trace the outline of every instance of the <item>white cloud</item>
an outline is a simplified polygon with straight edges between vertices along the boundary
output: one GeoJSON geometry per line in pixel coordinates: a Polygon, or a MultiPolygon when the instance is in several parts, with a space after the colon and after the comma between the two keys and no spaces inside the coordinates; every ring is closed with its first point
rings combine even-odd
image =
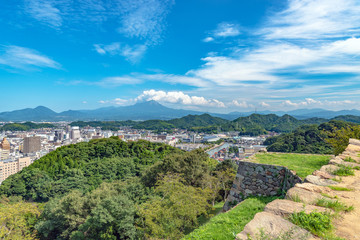
{"type": "Polygon", "coordinates": [[[83,104],[87,104],[87,101],[82,101],[83,104]]]}
{"type": "Polygon", "coordinates": [[[237,100],[233,100],[231,104],[237,107],[244,108],[254,108],[254,105],[252,104],[250,104],[245,101],[238,102],[237,100]]]}
{"type": "Polygon", "coordinates": [[[60,69],[61,65],[48,57],[42,54],[35,50],[18,46],[10,45],[12,46],[4,46],[0,51],[0,64],[8,66],[12,68],[15,68],[29,70],[40,68],[51,68],[60,69]]]}
{"type": "Polygon", "coordinates": [[[215,29],[213,34],[214,34],[215,37],[233,37],[237,36],[241,34],[240,29],[240,27],[236,24],[224,22],[219,24],[218,25],[216,29],[215,29]]]}
{"type": "Polygon", "coordinates": [[[215,40],[213,37],[207,37],[203,39],[203,42],[211,42],[215,40]]]}
{"type": "Polygon", "coordinates": [[[138,101],[148,101],[152,100],[161,102],[170,103],[175,103],[184,105],[207,106],[224,108],[225,104],[222,102],[218,100],[214,99],[205,99],[204,97],[192,96],[186,94],[180,91],[169,91],[169,92],[153,90],[154,89],[145,91],[135,99],[136,103],[138,101]]]}
{"type": "Polygon", "coordinates": [[[97,52],[102,55],[108,54],[111,55],[119,55],[125,57],[126,60],[131,62],[134,63],[138,62],[144,55],[146,53],[147,47],[146,45],[137,45],[131,46],[127,44],[123,44],[119,42],[115,42],[108,45],[96,44],[94,44],[95,50],[97,52]]]}
{"type": "Polygon", "coordinates": [[[266,107],[264,108],[269,107],[271,106],[267,103],[265,102],[264,102],[260,102],[260,104],[258,104],[262,107],[266,107]]]}

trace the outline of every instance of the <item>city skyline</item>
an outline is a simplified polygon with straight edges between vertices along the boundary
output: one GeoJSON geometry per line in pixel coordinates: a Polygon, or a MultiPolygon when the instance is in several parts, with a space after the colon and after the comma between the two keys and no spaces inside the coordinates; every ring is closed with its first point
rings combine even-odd
{"type": "Polygon", "coordinates": [[[71,0],[27,0],[15,2],[6,0],[0,16],[0,25],[3,33],[0,43],[0,75],[2,88],[0,112],[44,105],[58,112],[70,109],[93,109],[110,106],[124,106],[154,99],[167,107],[214,112],[250,111],[255,109],[276,111],[306,108],[321,108],[333,110],[348,109],[358,109],[360,86],[359,81],[360,57],[360,3],[354,0],[290,0],[286,1],[272,0],[237,1],[233,0],[187,1],[161,0],[121,0],[115,1],[71,0]]]}

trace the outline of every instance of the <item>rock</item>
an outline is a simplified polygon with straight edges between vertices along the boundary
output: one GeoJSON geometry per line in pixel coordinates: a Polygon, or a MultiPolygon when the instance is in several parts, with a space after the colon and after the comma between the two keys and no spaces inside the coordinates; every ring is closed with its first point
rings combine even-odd
{"type": "Polygon", "coordinates": [[[325,172],[329,172],[327,173],[333,174],[331,173],[338,169],[340,168],[335,165],[329,164],[331,165],[325,165],[320,168],[320,171],[325,172]]]}
{"type": "Polygon", "coordinates": [[[338,182],[331,180],[327,179],[323,179],[318,176],[310,175],[309,175],[305,178],[305,182],[308,182],[316,185],[323,186],[335,185],[339,183],[338,182]]]}
{"type": "Polygon", "coordinates": [[[305,210],[303,211],[308,214],[314,211],[323,212],[329,211],[328,209],[321,207],[314,206],[310,205],[304,205],[303,203],[295,202],[288,200],[286,200],[278,199],[274,201],[267,204],[264,211],[267,212],[284,217],[286,217],[291,214],[295,212],[299,212],[305,210]]]}
{"type": "Polygon", "coordinates": [[[323,196],[322,197],[321,193],[313,192],[303,189],[303,188],[294,187],[290,189],[289,189],[287,193],[285,198],[294,201],[299,201],[306,204],[316,204],[318,200],[322,198],[327,198],[323,196]]]}
{"type": "Polygon", "coordinates": [[[316,185],[311,183],[303,183],[301,184],[296,184],[295,187],[303,189],[311,192],[318,193],[324,193],[328,194],[332,193],[331,189],[329,187],[316,185]]]}
{"type": "Polygon", "coordinates": [[[332,159],[329,161],[329,164],[337,165],[338,164],[343,164],[344,163],[343,159],[340,158],[340,157],[336,157],[332,159]]]}
{"type": "Polygon", "coordinates": [[[311,234],[305,230],[282,218],[282,217],[266,212],[260,212],[255,215],[254,219],[247,224],[244,229],[241,233],[237,234],[236,239],[239,240],[246,240],[250,237],[256,239],[260,236],[261,230],[270,237],[275,238],[287,233],[292,232],[291,239],[308,239],[313,238],[311,234]]]}
{"type": "Polygon", "coordinates": [[[317,170],[315,171],[314,171],[312,175],[317,176],[323,179],[330,179],[334,178],[334,175],[331,174],[327,172],[324,172],[317,170]]]}
{"type": "Polygon", "coordinates": [[[349,144],[347,148],[346,147],[345,151],[353,153],[360,152],[360,147],[359,145],[349,144]]]}
{"type": "Polygon", "coordinates": [[[360,140],[351,138],[349,140],[349,144],[360,146],[360,140]]]}

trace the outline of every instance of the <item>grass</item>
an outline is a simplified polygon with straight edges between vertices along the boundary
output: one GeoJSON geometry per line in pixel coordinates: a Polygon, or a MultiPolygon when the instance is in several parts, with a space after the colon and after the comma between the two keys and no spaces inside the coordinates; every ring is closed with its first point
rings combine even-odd
{"type": "Polygon", "coordinates": [[[353,167],[344,165],[343,164],[339,164],[338,167],[339,167],[338,169],[333,171],[332,173],[333,175],[342,176],[353,176],[355,175],[353,167]]]}
{"type": "Polygon", "coordinates": [[[349,212],[353,210],[355,208],[352,206],[348,206],[345,204],[337,200],[329,200],[324,198],[320,198],[316,203],[316,205],[322,207],[329,208],[333,210],[338,213],[343,211],[345,212],[349,212]]]}
{"type": "Polygon", "coordinates": [[[248,222],[252,220],[256,213],[263,211],[266,204],[276,199],[275,197],[252,197],[245,200],[236,207],[229,211],[225,213],[221,213],[217,215],[212,218],[205,224],[196,229],[192,232],[184,237],[183,239],[188,240],[216,239],[219,240],[233,240],[236,234],[240,233],[248,222]]]}
{"type": "Polygon", "coordinates": [[[261,154],[256,154],[254,158],[254,162],[264,164],[278,165],[286,167],[291,170],[295,171],[299,177],[304,178],[309,175],[316,170],[320,169],[324,165],[328,164],[331,157],[330,155],[319,155],[303,154],[269,153],[263,153],[261,154]]]}
{"type": "Polygon", "coordinates": [[[202,225],[206,223],[213,217],[217,215],[222,209],[224,205],[224,202],[218,202],[220,203],[216,203],[212,208],[212,209],[208,215],[209,216],[205,216],[203,215],[198,218],[198,221],[199,225],[202,225]]]}
{"type": "Polygon", "coordinates": [[[339,178],[334,178],[330,179],[332,180],[339,183],[343,180],[342,179],[341,177],[339,178]]]}
{"type": "Polygon", "coordinates": [[[307,215],[304,211],[300,211],[302,212],[294,213],[290,215],[289,220],[296,225],[297,225],[309,231],[313,234],[320,237],[320,238],[328,240],[333,240],[337,239],[339,240],[342,238],[337,237],[333,232],[334,227],[333,226],[332,221],[332,217],[330,213],[323,213],[317,212],[315,211],[308,214],[307,215]]]}
{"type": "Polygon", "coordinates": [[[290,200],[294,201],[295,202],[300,202],[298,203],[302,202],[300,197],[298,196],[300,195],[295,194],[297,195],[290,196],[290,200]]]}
{"type": "Polygon", "coordinates": [[[334,186],[327,186],[331,189],[337,191],[353,191],[353,189],[348,188],[344,187],[334,186]]]}
{"type": "Polygon", "coordinates": [[[343,160],[346,162],[358,163],[355,161],[355,160],[350,157],[347,157],[343,160]]]}
{"type": "Polygon", "coordinates": [[[328,194],[324,193],[321,193],[322,196],[328,198],[332,199],[336,199],[339,197],[337,196],[332,196],[328,194]]]}

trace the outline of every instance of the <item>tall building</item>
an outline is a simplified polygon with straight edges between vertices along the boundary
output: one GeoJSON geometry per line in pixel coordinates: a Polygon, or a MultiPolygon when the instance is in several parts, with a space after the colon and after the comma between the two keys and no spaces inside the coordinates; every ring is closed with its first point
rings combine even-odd
{"type": "Polygon", "coordinates": [[[9,150],[10,152],[10,144],[7,139],[6,137],[5,137],[0,144],[0,148],[4,150],[9,150]]]}
{"type": "Polygon", "coordinates": [[[29,166],[31,162],[31,161],[30,157],[24,157],[26,158],[22,158],[15,160],[9,159],[0,161],[0,183],[10,176],[11,175],[16,173],[20,171],[25,167],[29,166]]]}
{"type": "Polygon", "coordinates": [[[72,126],[72,129],[70,133],[70,138],[74,140],[76,139],[80,139],[81,137],[80,131],[78,126],[74,126],[73,128],[72,126]]]}
{"type": "Polygon", "coordinates": [[[8,138],[4,138],[0,144],[0,160],[4,160],[9,158],[10,152],[10,144],[7,139],[8,138]]]}
{"type": "Polygon", "coordinates": [[[33,137],[25,137],[24,140],[23,149],[23,153],[27,154],[30,153],[36,152],[41,150],[41,138],[39,136],[35,136],[33,137]]]}

